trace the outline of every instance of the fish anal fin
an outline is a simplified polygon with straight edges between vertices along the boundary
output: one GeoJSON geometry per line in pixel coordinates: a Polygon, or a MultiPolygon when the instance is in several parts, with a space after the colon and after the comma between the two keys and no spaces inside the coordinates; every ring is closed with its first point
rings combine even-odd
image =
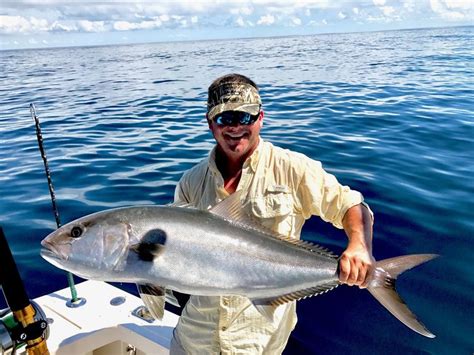
{"type": "Polygon", "coordinates": [[[300,290],[282,295],[274,298],[252,299],[252,303],[255,305],[269,306],[273,306],[273,307],[285,304],[293,301],[297,301],[303,299],[319,295],[327,292],[335,288],[340,284],[339,281],[335,281],[305,289],[300,290]]]}

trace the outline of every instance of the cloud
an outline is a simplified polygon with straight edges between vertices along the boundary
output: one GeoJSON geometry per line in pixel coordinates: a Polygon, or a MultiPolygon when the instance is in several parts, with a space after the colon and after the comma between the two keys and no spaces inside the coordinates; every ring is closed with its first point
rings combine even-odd
{"type": "Polygon", "coordinates": [[[78,28],[85,32],[103,32],[106,30],[104,21],[97,21],[81,20],[77,22],[78,28]]]}
{"type": "Polygon", "coordinates": [[[237,26],[241,27],[245,27],[246,25],[245,21],[244,20],[240,15],[235,21],[235,22],[237,25],[237,26]]]}
{"type": "Polygon", "coordinates": [[[123,1],[105,0],[66,1],[62,0],[18,0],[3,2],[0,18],[0,35],[29,35],[39,33],[95,33],[164,30],[187,28],[197,29],[214,33],[229,32],[232,28],[255,27],[305,27],[326,25],[328,20],[335,30],[346,30],[352,26],[361,29],[360,24],[367,24],[373,28],[373,23],[379,23],[379,28],[383,28],[383,24],[395,21],[410,23],[426,23],[433,20],[464,23],[474,19],[474,0],[289,0],[165,0],[158,2],[150,0],[128,0],[123,1]]]}
{"type": "Polygon", "coordinates": [[[275,23],[275,18],[273,15],[269,14],[266,15],[262,16],[261,16],[257,22],[257,25],[271,25],[275,23]]]}
{"type": "Polygon", "coordinates": [[[395,11],[394,7],[390,6],[382,6],[380,8],[385,16],[387,17],[391,17],[395,12],[395,11]]]}
{"type": "Polygon", "coordinates": [[[242,6],[244,7],[232,8],[229,10],[230,14],[237,15],[243,15],[248,16],[252,14],[253,12],[253,7],[247,6],[242,6]]]}
{"type": "Polygon", "coordinates": [[[162,22],[160,19],[156,19],[153,21],[144,21],[137,23],[132,23],[125,21],[118,21],[113,24],[113,28],[118,31],[139,30],[146,30],[158,28],[162,26],[162,22]]]}
{"type": "Polygon", "coordinates": [[[449,21],[468,20],[474,20],[474,2],[467,0],[430,0],[431,10],[437,14],[442,18],[449,21]]]}
{"type": "Polygon", "coordinates": [[[338,18],[342,20],[346,18],[348,16],[346,15],[342,12],[339,12],[337,16],[338,16],[338,18]]]}
{"type": "Polygon", "coordinates": [[[296,17],[292,17],[291,20],[291,24],[295,26],[301,26],[302,22],[302,20],[300,18],[296,17]]]}
{"type": "Polygon", "coordinates": [[[25,32],[31,30],[31,25],[29,21],[25,18],[20,16],[14,16],[2,15],[0,18],[0,32],[6,33],[25,32]]]}

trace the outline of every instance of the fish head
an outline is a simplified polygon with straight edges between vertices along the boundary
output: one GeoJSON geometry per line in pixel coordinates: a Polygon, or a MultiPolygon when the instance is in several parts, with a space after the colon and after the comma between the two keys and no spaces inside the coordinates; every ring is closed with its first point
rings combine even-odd
{"type": "Polygon", "coordinates": [[[80,218],[61,227],[46,237],[41,243],[42,247],[41,256],[53,265],[87,279],[106,280],[110,278],[112,274],[122,271],[125,267],[132,231],[131,225],[117,211],[104,211],[80,218]]]}

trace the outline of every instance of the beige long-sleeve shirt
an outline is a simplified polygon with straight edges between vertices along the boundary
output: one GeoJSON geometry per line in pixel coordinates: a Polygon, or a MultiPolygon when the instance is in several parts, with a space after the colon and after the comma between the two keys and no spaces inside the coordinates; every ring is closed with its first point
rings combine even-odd
{"type": "MultiPolygon", "coordinates": [[[[334,176],[324,171],[320,162],[312,160],[301,154],[282,149],[260,139],[258,147],[245,162],[237,190],[242,190],[243,208],[267,227],[282,235],[299,239],[304,221],[314,214],[338,228],[342,228],[343,217],[349,208],[363,202],[363,198],[360,193],[338,183],[334,176]]],[[[186,352],[192,354],[278,354],[282,352],[297,321],[295,301],[278,307],[275,312],[274,322],[270,322],[255,309],[247,298],[238,296],[209,297],[205,296],[191,296],[181,316],[175,332],[178,341],[186,352]]],[[[188,203],[202,210],[210,208],[228,196],[224,186],[224,181],[215,163],[215,148],[208,157],[184,174],[176,189],[175,200],[188,203]]]]}

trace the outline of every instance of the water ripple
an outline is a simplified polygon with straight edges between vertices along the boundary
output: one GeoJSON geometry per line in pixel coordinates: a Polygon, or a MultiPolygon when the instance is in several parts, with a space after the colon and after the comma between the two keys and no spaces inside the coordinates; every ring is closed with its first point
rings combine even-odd
{"type": "MultiPolygon", "coordinates": [[[[183,173],[207,155],[214,142],[205,122],[206,89],[212,79],[227,72],[240,72],[254,78],[260,86],[265,114],[263,137],[280,146],[298,151],[318,160],[343,183],[362,191],[375,213],[375,256],[380,259],[406,253],[439,252],[443,257],[404,277],[400,283],[403,296],[419,316],[439,337],[433,342],[426,341],[404,329],[359,292],[342,288],[330,296],[303,301],[299,306],[299,323],[288,345],[295,352],[310,353],[316,340],[321,353],[361,352],[374,353],[470,353],[474,347],[469,331],[474,325],[467,309],[473,309],[472,294],[474,276],[470,253],[474,231],[473,197],[474,146],[473,27],[461,28],[239,40],[227,41],[169,43],[108,47],[69,48],[45,50],[33,56],[31,51],[1,51],[0,124],[0,222],[9,237],[19,267],[29,279],[28,286],[31,297],[48,292],[64,284],[64,276],[39,258],[39,240],[54,228],[47,187],[28,105],[34,101],[42,124],[45,146],[49,159],[63,222],[103,209],[132,204],[163,204],[172,201],[175,184],[183,173]],[[368,336],[364,330],[369,324],[376,324],[368,336]],[[352,319],[350,324],[339,319],[352,319]]],[[[310,219],[303,232],[307,239],[316,239],[339,252],[345,245],[344,234],[315,219],[310,219]]]]}

